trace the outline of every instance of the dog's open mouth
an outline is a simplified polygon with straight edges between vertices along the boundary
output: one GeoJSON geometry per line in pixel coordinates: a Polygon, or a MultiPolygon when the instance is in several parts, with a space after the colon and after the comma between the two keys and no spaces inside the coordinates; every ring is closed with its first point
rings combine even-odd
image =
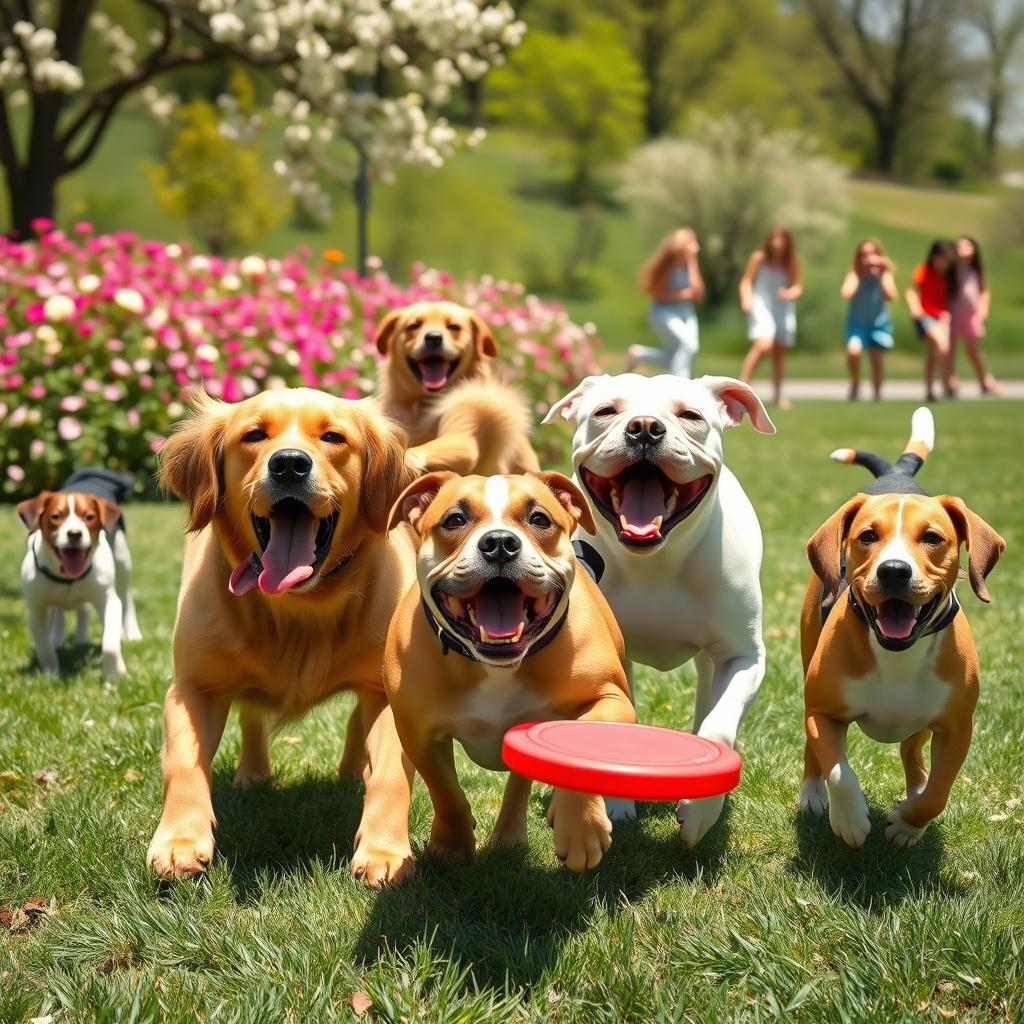
{"type": "Polygon", "coordinates": [[[862,601],[866,614],[880,641],[884,643],[889,642],[908,645],[915,640],[923,627],[930,621],[942,598],[941,593],[926,604],[918,606],[904,600],[892,598],[884,600],[876,606],[862,601]]]}
{"type": "Polygon", "coordinates": [[[433,591],[434,602],[441,611],[449,627],[461,637],[471,642],[476,650],[493,658],[518,658],[545,628],[560,600],[561,592],[555,589],[539,597],[528,595],[509,579],[498,577],[487,581],[474,595],[460,598],[437,588],[433,591]]]}
{"type": "Polygon", "coordinates": [[[285,498],[273,506],[268,517],[252,515],[251,520],[260,550],[234,568],[229,581],[229,591],[238,597],[257,586],[264,594],[275,595],[305,583],[319,572],[330,550],[339,514],[337,510],[325,518],[316,518],[304,503],[294,498],[285,498]]]}
{"type": "Polygon", "coordinates": [[[76,579],[81,577],[87,569],[89,549],[84,547],[66,547],[56,549],[61,574],[70,579],[76,579]]]}
{"type": "Polygon", "coordinates": [[[456,370],[459,360],[449,360],[439,355],[432,355],[417,360],[410,357],[407,361],[413,373],[427,391],[439,391],[445,387],[456,370]]]}
{"type": "Polygon", "coordinates": [[[617,530],[619,541],[626,546],[637,547],[655,546],[663,541],[671,529],[688,517],[697,507],[713,483],[713,477],[709,474],[685,483],[676,483],[651,462],[640,460],[613,477],[602,477],[582,466],[581,479],[598,508],[617,530]]]}

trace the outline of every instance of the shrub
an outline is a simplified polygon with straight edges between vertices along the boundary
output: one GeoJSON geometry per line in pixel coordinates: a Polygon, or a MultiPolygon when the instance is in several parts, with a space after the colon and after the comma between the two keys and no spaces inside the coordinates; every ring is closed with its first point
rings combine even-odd
{"type": "Polygon", "coordinates": [[[761,244],[770,225],[780,223],[792,230],[802,256],[820,254],[825,243],[844,227],[847,200],[843,167],[821,154],[812,138],[792,130],[767,130],[753,117],[730,115],[714,119],[697,117],[687,138],[658,140],[636,150],[625,165],[622,196],[651,227],[652,244],[674,226],[690,226],[697,232],[702,246],[700,260],[710,305],[731,299],[750,253],[761,244]]]}
{"type": "MultiPolygon", "coordinates": [[[[98,236],[82,223],[71,237],[41,221],[39,242],[22,244],[0,238],[0,486],[5,496],[24,496],[58,484],[75,465],[100,464],[135,473],[142,488],[168,428],[182,416],[187,393],[197,385],[230,402],[268,388],[305,385],[355,399],[373,391],[376,379],[375,324],[388,309],[421,299],[447,297],[474,307],[494,327],[505,372],[527,391],[539,414],[582,376],[596,369],[594,327],[574,325],[562,307],[524,293],[523,286],[485,276],[460,282],[443,272],[416,265],[406,286],[378,271],[363,279],[343,265],[341,253],[328,249],[319,260],[304,251],[267,261],[255,255],[231,260],[191,253],[186,246],[142,240],[126,232],[98,236]]],[[[564,455],[560,436],[543,430],[537,437],[559,461],[564,455]]]]}

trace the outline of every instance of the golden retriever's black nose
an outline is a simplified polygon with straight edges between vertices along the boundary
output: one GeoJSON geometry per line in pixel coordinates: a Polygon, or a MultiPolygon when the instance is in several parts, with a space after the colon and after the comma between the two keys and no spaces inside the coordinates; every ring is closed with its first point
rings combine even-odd
{"type": "Polygon", "coordinates": [[[630,419],[625,428],[626,437],[629,442],[645,446],[657,444],[665,435],[666,429],[663,423],[655,417],[647,416],[638,416],[630,419]]]}
{"type": "Polygon", "coordinates": [[[441,349],[444,339],[443,334],[439,331],[429,331],[424,336],[424,344],[427,349],[441,349]]]}
{"type": "Polygon", "coordinates": [[[275,481],[284,484],[298,482],[308,477],[313,467],[312,458],[306,453],[296,449],[280,449],[269,458],[268,467],[270,472],[275,481]]]}
{"type": "Polygon", "coordinates": [[[481,554],[486,561],[493,564],[502,564],[514,560],[520,553],[522,546],[521,540],[514,533],[504,530],[493,530],[483,534],[478,543],[478,548],[481,554]]]}

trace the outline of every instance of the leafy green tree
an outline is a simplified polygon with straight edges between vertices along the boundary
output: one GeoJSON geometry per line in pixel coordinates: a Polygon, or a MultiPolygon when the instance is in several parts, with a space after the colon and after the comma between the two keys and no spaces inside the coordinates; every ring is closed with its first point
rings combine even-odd
{"type": "Polygon", "coordinates": [[[642,136],[644,80],[632,55],[620,39],[618,27],[609,19],[593,16],[583,19],[578,31],[567,37],[543,30],[531,31],[506,65],[490,74],[487,112],[495,119],[531,130],[554,141],[568,165],[572,192],[578,202],[592,197],[595,171],[600,165],[621,159],[642,136]]]}
{"type": "MultiPolygon", "coordinates": [[[[163,163],[145,168],[158,202],[168,215],[184,222],[195,236],[202,240],[212,253],[218,254],[250,246],[260,239],[286,212],[287,207],[278,178],[264,170],[262,148],[258,141],[228,137],[222,129],[223,114],[213,103],[199,99],[180,106],[173,117],[176,129],[163,163]]],[[[238,111],[244,112],[251,107],[252,95],[247,76],[240,72],[231,77],[238,111]]]]}

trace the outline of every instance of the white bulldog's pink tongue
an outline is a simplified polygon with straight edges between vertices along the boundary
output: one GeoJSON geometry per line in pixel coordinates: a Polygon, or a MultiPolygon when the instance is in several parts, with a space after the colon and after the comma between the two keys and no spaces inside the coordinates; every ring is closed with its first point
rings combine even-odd
{"type": "Polygon", "coordinates": [[[77,579],[86,571],[87,549],[64,549],[59,551],[59,560],[63,575],[72,579],[77,579]]]}
{"type": "Polygon", "coordinates": [[[642,539],[660,536],[660,524],[653,521],[658,517],[664,518],[666,505],[663,485],[660,477],[637,477],[625,482],[619,510],[621,531],[629,537],[642,539]]]}
{"type": "Polygon", "coordinates": [[[891,639],[905,639],[910,636],[917,621],[917,608],[907,602],[896,600],[886,600],[879,606],[877,614],[877,624],[883,635],[891,639]]]}
{"type": "Polygon", "coordinates": [[[439,390],[445,386],[448,380],[448,361],[441,357],[430,357],[420,361],[418,365],[423,386],[429,390],[439,390]]]}
{"type": "Polygon", "coordinates": [[[313,573],[317,520],[305,510],[297,512],[288,511],[274,515],[270,518],[270,542],[261,557],[263,570],[258,579],[259,588],[265,594],[272,595],[280,593],[308,579],[313,573]]]}
{"type": "Polygon", "coordinates": [[[492,585],[484,588],[474,601],[475,614],[478,626],[482,627],[488,639],[505,639],[517,636],[521,625],[525,619],[525,599],[523,594],[516,586],[496,586],[492,585]]]}

